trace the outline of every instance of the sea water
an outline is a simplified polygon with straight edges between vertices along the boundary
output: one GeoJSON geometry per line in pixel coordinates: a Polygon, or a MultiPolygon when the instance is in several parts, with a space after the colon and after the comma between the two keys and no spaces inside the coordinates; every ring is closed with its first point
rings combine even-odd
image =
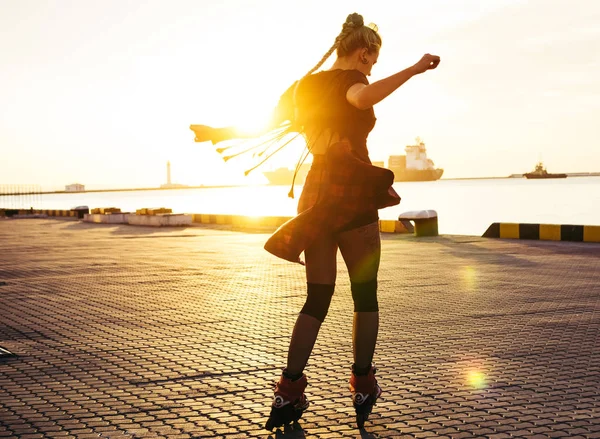
{"type": "MultiPolygon", "coordinates": [[[[443,234],[482,235],[492,222],[600,225],[600,177],[571,177],[564,179],[529,180],[522,178],[443,180],[428,182],[403,182],[394,184],[394,188],[402,198],[400,205],[380,210],[380,219],[396,219],[400,213],[413,210],[430,209],[437,211],[439,218],[439,231],[443,234]]],[[[265,185],[210,188],[126,191],[120,192],[97,192],[45,194],[35,198],[35,205],[17,207],[43,209],[70,209],[76,206],[85,205],[91,207],[117,207],[124,211],[132,211],[145,207],[167,207],[178,213],[194,213],[291,216],[295,214],[297,202],[302,186],[295,186],[296,199],[288,198],[289,186],[275,186],[265,185]]],[[[14,206],[15,197],[0,196],[0,208],[14,206]]]]}

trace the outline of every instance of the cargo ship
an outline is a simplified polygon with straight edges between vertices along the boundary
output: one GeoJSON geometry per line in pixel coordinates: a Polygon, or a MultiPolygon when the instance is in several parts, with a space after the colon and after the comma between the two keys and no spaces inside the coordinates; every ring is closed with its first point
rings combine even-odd
{"type": "Polygon", "coordinates": [[[406,155],[398,155],[390,156],[388,160],[388,167],[395,175],[394,182],[419,181],[432,181],[440,179],[443,174],[444,170],[440,168],[435,168],[434,162],[427,157],[426,148],[424,142],[417,136],[415,145],[409,145],[405,147],[406,155]]]}
{"type": "MultiPolygon", "coordinates": [[[[436,168],[432,160],[428,159],[424,142],[418,137],[415,145],[409,145],[405,147],[406,155],[394,155],[389,157],[387,168],[391,170],[395,176],[394,182],[421,181],[432,181],[440,179],[444,171],[443,169],[436,168]]],[[[292,183],[294,173],[294,169],[284,168],[280,168],[273,171],[262,172],[271,185],[288,185],[292,183]]],[[[310,164],[303,164],[297,174],[295,184],[303,185],[310,168],[310,164]]],[[[373,166],[385,167],[383,161],[373,161],[373,166]]]]}
{"type": "Polygon", "coordinates": [[[544,166],[542,162],[538,162],[533,172],[522,174],[528,179],[536,179],[559,178],[566,178],[568,174],[562,173],[558,173],[554,174],[552,173],[548,173],[544,166]]]}

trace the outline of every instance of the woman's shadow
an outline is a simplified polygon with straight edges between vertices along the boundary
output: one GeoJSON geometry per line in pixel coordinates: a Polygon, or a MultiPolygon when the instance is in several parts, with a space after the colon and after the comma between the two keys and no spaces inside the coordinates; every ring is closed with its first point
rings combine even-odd
{"type": "MultiPolygon", "coordinates": [[[[267,439],[305,439],[306,437],[305,433],[303,429],[299,423],[295,423],[293,428],[287,426],[283,429],[277,429],[274,433],[270,433],[267,437],[267,439]]],[[[361,429],[356,431],[356,435],[352,437],[364,439],[378,439],[379,437],[369,433],[363,429],[361,429]]]]}

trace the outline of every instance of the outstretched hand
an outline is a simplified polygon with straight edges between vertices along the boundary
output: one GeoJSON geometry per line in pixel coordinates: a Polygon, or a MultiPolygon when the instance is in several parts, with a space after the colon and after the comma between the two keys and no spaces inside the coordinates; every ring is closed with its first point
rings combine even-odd
{"type": "Polygon", "coordinates": [[[413,67],[418,74],[423,73],[429,70],[435,69],[440,63],[440,57],[435,55],[425,54],[413,67]]]}

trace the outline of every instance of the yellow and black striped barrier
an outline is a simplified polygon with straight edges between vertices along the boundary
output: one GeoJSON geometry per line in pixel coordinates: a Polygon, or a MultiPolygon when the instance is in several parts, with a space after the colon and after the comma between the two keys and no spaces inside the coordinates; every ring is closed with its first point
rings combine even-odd
{"type": "MultiPolygon", "coordinates": [[[[262,227],[275,228],[279,227],[294,217],[282,216],[248,216],[238,215],[216,214],[193,214],[192,222],[198,224],[205,224],[228,225],[241,228],[257,228],[262,227]]],[[[391,220],[379,220],[380,231],[384,233],[412,233],[402,222],[391,220]]]]}
{"type": "Polygon", "coordinates": [[[67,210],[45,209],[0,209],[0,217],[24,216],[29,215],[45,215],[51,217],[77,217],[77,211],[73,210],[67,210]]]}
{"type": "MultiPolygon", "coordinates": [[[[50,210],[47,209],[43,210],[33,210],[33,213],[38,214],[44,214],[48,216],[55,217],[73,217],[77,216],[77,212],[72,210],[50,210]]],[[[31,213],[31,211],[27,210],[23,210],[23,214],[31,213]]]]}
{"type": "MultiPolygon", "coordinates": [[[[249,216],[225,214],[191,214],[193,223],[200,224],[227,225],[237,228],[277,228],[294,217],[287,216],[249,216]]],[[[379,220],[379,228],[382,233],[413,233],[403,222],[396,220],[379,220]]],[[[78,212],[74,210],[37,210],[15,210],[14,214],[24,215],[27,214],[37,214],[46,215],[52,217],[78,217],[78,212]]],[[[144,208],[136,210],[136,215],[148,215],[150,216],[173,213],[171,209],[163,208],[144,208]]],[[[117,208],[93,208],[90,213],[99,213],[108,214],[117,213],[121,210],[117,208]]],[[[0,209],[0,217],[3,217],[6,209],[0,209]]]]}
{"type": "Polygon", "coordinates": [[[264,216],[246,216],[238,215],[216,214],[193,214],[192,222],[200,224],[230,225],[234,227],[279,227],[292,217],[264,216]]]}
{"type": "Polygon", "coordinates": [[[583,242],[600,242],[600,226],[571,225],[538,224],[522,223],[492,223],[482,236],[489,238],[518,239],[541,240],[560,241],[583,242]]]}

